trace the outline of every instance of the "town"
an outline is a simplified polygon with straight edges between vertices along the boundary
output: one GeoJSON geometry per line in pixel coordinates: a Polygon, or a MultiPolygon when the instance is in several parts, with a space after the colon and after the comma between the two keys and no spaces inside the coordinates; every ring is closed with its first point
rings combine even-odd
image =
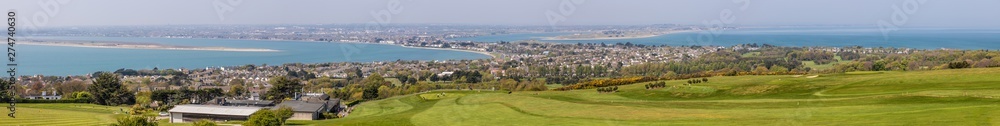
{"type": "MultiPolygon", "coordinates": [[[[538,40],[485,42],[455,41],[449,38],[502,34],[541,32],[572,32],[593,31],[597,34],[637,33],[664,32],[705,29],[688,26],[664,25],[606,27],[573,27],[562,29],[549,29],[537,27],[465,26],[434,25],[430,26],[393,26],[375,28],[353,25],[293,26],[241,26],[229,27],[207,26],[170,26],[110,29],[79,28],[38,31],[46,35],[66,36],[147,37],[276,40],[387,44],[408,47],[469,51],[488,55],[492,58],[468,60],[435,60],[431,61],[409,60],[358,62],[255,64],[193,68],[120,69],[95,72],[91,74],[70,76],[25,75],[19,77],[15,89],[19,96],[28,99],[54,100],[63,99],[91,99],[92,95],[88,88],[102,78],[120,79],[121,86],[136,97],[132,112],[149,111],[177,123],[206,119],[218,121],[249,119],[258,109],[272,107],[292,112],[289,120],[317,120],[348,117],[356,103],[436,90],[535,91],[577,89],[589,82],[631,77],[647,77],[638,81],[685,79],[714,76],[759,75],[794,75],[866,70],[923,70],[957,68],[967,66],[940,66],[951,62],[944,57],[968,57],[968,67],[994,67],[1000,64],[987,58],[999,53],[985,50],[971,52],[954,50],[925,50],[905,48],[863,47],[785,47],[752,43],[730,46],[693,45],[685,46],[647,45],[628,43],[551,43],[538,40]],[[938,60],[927,58],[916,61],[909,59],[892,59],[901,56],[943,57],[938,60]],[[601,29],[616,29],[612,33],[601,29]],[[134,32],[109,32],[121,30],[134,32]]],[[[606,93],[609,88],[599,88],[606,93]]],[[[604,87],[617,85],[594,85],[604,87]]]]}

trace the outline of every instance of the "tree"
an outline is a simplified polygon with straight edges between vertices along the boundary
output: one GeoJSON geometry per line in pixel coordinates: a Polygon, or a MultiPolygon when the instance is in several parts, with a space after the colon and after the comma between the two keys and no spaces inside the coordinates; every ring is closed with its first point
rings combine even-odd
{"type": "Polygon", "coordinates": [[[231,89],[229,93],[230,95],[235,96],[241,96],[244,94],[249,92],[247,86],[252,87],[252,85],[247,85],[244,79],[233,79],[229,81],[228,85],[229,85],[231,89]],[[239,90],[235,90],[237,89],[241,89],[239,90]]]}
{"type": "Polygon", "coordinates": [[[439,80],[439,77],[436,75],[431,75],[429,79],[429,81],[435,82],[439,80]]]}
{"type": "Polygon", "coordinates": [[[287,106],[282,106],[277,109],[273,110],[276,116],[277,115],[284,123],[287,119],[291,118],[294,113],[292,108],[287,106]]]}
{"type": "Polygon", "coordinates": [[[79,92],[74,92],[69,95],[69,98],[72,99],[92,99],[93,95],[93,94],[90,93],[85,91],[77,91],[79,92]]]}
{"type": "Polygon", "coordinates": [[[277,103],[280,103],[283,99],[292,97],[296,94],[301,93],[302,84],[300,83],[298,79],[289,79],[288,77],[280,76],[278,77],[271,78],[270,82],[272,86],[265,94],[265,98],[269,100],[273,100],[277,103]]]}
{"type": "Polygon", "coordinates": [[[773,64],[769,70],[772,72],[780,74],[782,73],[786,73],[790,70],[788,68],[775,64],[774,66],[773,64]]]}
{"type": "Polygon", "coordinates": [[[246,91],[247,93],[246,88],[242,85],[231,85],[230,84],[231,88],[228,95],[238,97],[243,95],[246,91]]]}
{"type": "Polygon", "coordinates": [[[134,95],[131,91],[127,90],[121,83],[117,75],[111,73],[103,72],[94,80],[92,85],[87,89],[94,95],[93,100],[96,104],[105,105],[111,105],[132,104],[135,102],[134,95]]]}
{"type": "Polygon", "coordinates": [[[195,90],[191,90],[187,92],[181,92],[187,95],[188,95],[194,100],[200,102],[206,102],[211,100],[217,97],[223,96],[226,94],[219,88],[205,88],[203,89],[195,90]]]}
{"type": "Polygon", "coordinates": [[[759,74],[763,74],[768,72],[770,70],[763,66],[757,66],[753,71],[754,73],[759,74]]]}
{"type": "Polygon", "coordinates": [[[60,94],[69,94],[74,92],[85,91],[86,91],[87,86],[84,81],[76,80],[72,80],[70,81],[66,81],[56,86],[55,87],[58,92],[60,92],[60,94]]]}
{"type": "Polygon", "coordinates": [[[140,115],[134,115],[130,116],[127,116],[119,118],[118,118],[116,123],[115,124],[111,124],[111,126],[156,126],[159,124],[158,123],[154,118],[146,116],[140,115]]]}
{"type": "Polygon", "coordinates": [[[381,86],[366,86],[363,90],[363,94],[362,98],[366,100],[372,100],[377,99],[379,95],[378,94],[378,88],[381,86]]]}
{"type": "Polygon", "coordinates": [[[417,84],[417,79],[412,77],[408,77],[407,80],[408,83],[411,84],[417,84]]]}
{"type": "Polygon", "coordinates": [[[250,116],[247,121],[242,124],[242,125],[251,126],[279,126],[283,124],[284,123],[281,118],[281,117],[276,114],[272,111],[267,109],[261,109],[254,113],[250,115],[250,116]]]}
{"type": "Polygon", "coordinates": [[[5,79],[0,79],[0,103],[10,102],[7,100],[10,99],[14,98],[13,93],[9,93],[7,92],[12,92],[16,90],[11,88],[13,84],[5,79]]]}
{"type": "Polygon", "coordinates": [[[363,84],[364,88],[363,95],[363,99],[368,100],[373,100],[378,98],[379,96],[378,92],[380,91],[377,89],[386,83],[384,79],[381,75],[376,73],[377,74],[372,74],[364,80],[363,84]]]}
{"type": "MultiPolygon", "coordinates": [[[[151,92],[150,99],[154,101],[159,101],[164,102],[169,104],[175,102],[175,99],[171,96],[175,96],[175,94],[179,94],[180,93],[176,90],[156,90],[151,92]]],[[[183,95],[181,96],[185,96],[187,95],[183,95]]]]}
{"type": "Polygon", "coordinates": [[[708,79],[707,78],[703,78],[702,81],[707,83],[708,81],[708,79]]]}

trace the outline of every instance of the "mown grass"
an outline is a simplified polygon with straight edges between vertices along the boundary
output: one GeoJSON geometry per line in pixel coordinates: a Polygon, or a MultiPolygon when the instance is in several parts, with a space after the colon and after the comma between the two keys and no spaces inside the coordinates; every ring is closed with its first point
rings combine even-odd
{"type": "MultiPolygon", "coordinates": [[[[593,89],[565,91],[546,91],[516,92],[509,94],[505,91],[434,91],[425,93],[400,96],[362,103],[356,107],[352,114],[344,118],[312,121],[289,120],[289,125],[389,125],[396,126],[419,125],[426,126],[455,125],[661,125],[1000,125],[1000,77],[1000,68],[903,72],[894,71],[880,72],[856,72],[837,74],[796,76],[790,75],[710,77],[708,82],[685,86],[683,81],[661,81],[667,83],[666,88],[646,89],[643,84],[662,82],[658,81],[619,86],[619,93],[599,93],[593,89]]],[[[16,119],[0,118],[0,125],[102,125],[114,122],[115,113],[120,108],[85,104],[19,104],[20,117],[16,119]]]]}
{"type": "Polygon", "coordinates": [[[431,92],[423,94],[403,96],[360,104],[354,114],[346,118],[317,121],[303,121],[296,124],[313,125],[557,125],[1000,125],[1000,90],[1000,68],[970,69],[906,72],[864,72],[822,75],[816,77],[783,75],[763,76],[709,77],[710,82],[685,86],[683,81],[666,81],[667,88],[645,89],[643,83],[621,86],[617,93],[599,93],[594,90],[515,92],[511,94],[500,92],[448,91],[445,96],[437,97],[443,92],[431,92]]]}
{"type": "Polygon", "coordinates": [[[129,109],[124,107],[95,105],[91,104],[69,103],[20,103],[16,105],[16,118],[10,118],[5,115],[10,112],[5,108],[1,111],[5,114],[0,119],[0,125],[19,125],[30,126],[34,125],[45,126],[71,126],[94,125],[107,125],[115,122],[116,117],[124,116],[122,110],[126,111],[129,109]]]}
{"type": "Polygon", "coordinates": [[[835,64],[842,63],[850,62],[849,60],[845,61],[846,60],[842,60],[840,56],[834,56],[834,58],[836,61],[830,63],[819,65],[812,61],[801,61],[805,67],[807,67],[811,68],[815,70],[821,70],[830,68],[834,66],[835,64]]]}

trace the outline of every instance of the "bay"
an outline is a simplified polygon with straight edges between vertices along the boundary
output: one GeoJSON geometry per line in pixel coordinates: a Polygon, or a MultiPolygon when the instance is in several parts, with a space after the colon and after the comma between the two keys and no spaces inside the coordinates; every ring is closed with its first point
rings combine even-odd
{"type": "Polygon", "coordinates": [[[202,46],[244,48],[258,48],[280,50],[279,52],[234,52],[212,51],[170,50],[136,49],[99,48],[26,45],[17,45],[18,75],[79,75],[102,71],[112,71],[123,68],[134,69],[151,69],[186,68],[191,69],[222,66],[233,66],[251,64],[261,65],[259,64],[277,65],[288,63],[358,62],[409,60],[450,60],[490,58],[490,56],[476,53],[459,51],[410,48],[395,45],[375,44],[291,41],[239,40],[211,39],[163,38],[133,38],[111,37],[33,37],[28,39],[64,40],[85,41],[108,41],[150,43],[184,46],[202,46]]]}
{"type": "MultiPolygon", "coordinates": [[[[961,49],[1000,49],[1000,29],[940,28],[903,28],[883,34],[882,30],[876,28],[854,27],[808,27],[804,28],[748,28],[732,30],[682,32],[651,37],[643,38],[619,39],[589,40],[539,40],[545,42],[574,44],[579,43],[603,43],[607,44],[624,43],[629,43],[647,45],[668,45],[672,46],[695,45],[705,45],[728,46],[752,43],[799,47],[804,46],[826,46],[839,47],[852,46],[875,47],[894,47],[924,49],[938,49],[942,48],[961,49]]],[[[556,36],[560,34],[548,33],[534,33],[530,34],[519,34],[515,36],[502,38],[495,36],[485,36],[458,39],[463,40],[483,42],[508,41],[529,40],[519,36],[540,37],[546,35],[556,36]]]]}

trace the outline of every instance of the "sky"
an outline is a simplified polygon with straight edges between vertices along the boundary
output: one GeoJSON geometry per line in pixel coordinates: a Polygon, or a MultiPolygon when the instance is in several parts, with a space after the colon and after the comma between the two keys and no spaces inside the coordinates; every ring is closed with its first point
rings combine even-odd
{"type": "Polygon", "coordinates": [[[901,27],[1000,27],[1000,0],[783,0],[291,0],[85,0],[0,0],[0,10],[16,10],[22,24],[43,27],[74,26],[157,25],[220,24],[348,24],[373,22],[391,24],[458,24],[491,25],[630,25],[665,24],[702,25],[711,24],[733,26],[774,25],[849,25],[876,26],[880,20],[901,27]]]}

